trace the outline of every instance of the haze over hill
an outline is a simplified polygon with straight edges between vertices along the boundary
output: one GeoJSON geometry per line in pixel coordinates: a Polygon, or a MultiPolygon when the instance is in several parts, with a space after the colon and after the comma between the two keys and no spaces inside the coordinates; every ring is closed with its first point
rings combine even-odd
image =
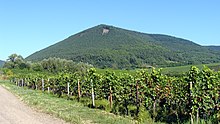
{"type": "Polygon", "coordinates": [[[207,48],[208,48],[215,51],[220,51],[220,46],[207,46],[207,48]]]}
{"type": "Polygon", "coordinates": [[[193,64],[212,63],[216,62],[220,62],[220,53],[217,51],[204,46],[202,46],[191,41],[166,35],[158,34],[150,34],[137,32],[106,25],[99,25],[92,28],[88,29],[76,34],[71,36],[66,39],[48,47],[35,53],[31,55],[26,58],[27,60],[36,61],[42,60],[46,58],[52,57],[56,57],[68,59],[78,62],[82,62],[89,63],[97,67],[103,68],[107,67],[116,68],[129,68],[144,67],[149,65],[158,66],[171,66],[193,64]]]}
{"type": "Polygon", "coordinates": [[[2,67],[3,66],[5,62],[1,60],[0,61],[0,67],[2,67]]]}

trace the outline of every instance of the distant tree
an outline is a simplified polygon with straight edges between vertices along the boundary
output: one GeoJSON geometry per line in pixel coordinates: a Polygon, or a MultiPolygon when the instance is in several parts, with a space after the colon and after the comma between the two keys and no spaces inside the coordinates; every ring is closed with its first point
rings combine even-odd
{"type": "Polygon", "coordinates": [[[9,56],[7,60],[13,62],[15,62],[19,59],[23,60],[23,57],[21,55],[13,54],[9,56]]]}
{"type": "Polygon", "coordinates": [[[26,68],[26,64],[22,56],[21,55],[13,54],[9,56],[5,64],[4,63],[4,68],[14,69],[15,68],[26,68]]]}
{"type": "Polygon", "coordinates": [[[74,72],[76,71],[81,72],[86,72],[87,69],[93,67],[92,65],[86,64],[81,62],[77,64],[78,63],[76,63],[71,60],[62,59],[58,58],[47,58],[49,59],[45,59],[40,62],[40,68],[42,68],[44,70],[55,73],[63,71],[74,72]]]}
{"type": "Polygon", "coordinates": [[[43,67],[42,67],[41,63],[37,62],[35,64],[34,62],[31,66],[32,70],[37,71],[43,71],[43,67]]]}

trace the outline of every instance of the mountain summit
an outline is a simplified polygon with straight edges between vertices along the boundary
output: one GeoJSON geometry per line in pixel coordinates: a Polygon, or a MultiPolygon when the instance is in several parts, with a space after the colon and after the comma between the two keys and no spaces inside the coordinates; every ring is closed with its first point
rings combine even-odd
{"type": "Polygon", "coordinates": [[[132,68],[141,67],[149,65],[156,66],[171,66],[193,64],[220,62],[220,55],[218,52],[197,44],[191,41],[166,35],[156,34],[150,34],[137,32],[102,24],[83,31],[71,36],[66,39],[48,47],[35,53],[31,55],[26,58],[27,60],[36,61],[51,57],[56,57],[68,59],[78,62],[82,62],[89,63],[97,67],[103,68],[107,67],[118,68],[132,68]]]}

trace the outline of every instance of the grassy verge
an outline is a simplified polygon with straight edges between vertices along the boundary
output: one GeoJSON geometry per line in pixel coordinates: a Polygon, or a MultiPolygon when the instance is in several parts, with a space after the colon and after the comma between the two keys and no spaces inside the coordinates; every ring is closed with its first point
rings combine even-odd
{"type": "Polygon", "coordinates": [[[99,110],[95,109],[91,109],[82,105],[82,104],[77,102],[77,101],[72,100],[68,100],[64,98],[58,98],[51,94],[40,92],[42,91],[37,91],[25,88],[15,86],[15,85],[7,81],[0,81],[0,85],[1,85],[17,96],[23,101],[30,106],[39,111],[41,111],[45,113],[51,114],[68,122],[76,124],[88,124],[92,123],[107,124],[132,124],[137,122],[128,117],[122,117],[111,114],[104,111],[99,110]]]}

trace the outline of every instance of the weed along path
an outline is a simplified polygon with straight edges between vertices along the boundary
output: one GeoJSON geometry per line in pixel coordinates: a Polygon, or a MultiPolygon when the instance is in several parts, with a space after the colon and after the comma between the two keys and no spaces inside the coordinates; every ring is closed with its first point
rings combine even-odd
{"type": "Polygon", "coordinates": [[[65,124],[65,122],[59,119],[53,117],[47,114],[37,112],[33,110],[24,104],[16,97],[11,93],[5,89],[1,86],[0,87],[0,124],[65,124]]]}

